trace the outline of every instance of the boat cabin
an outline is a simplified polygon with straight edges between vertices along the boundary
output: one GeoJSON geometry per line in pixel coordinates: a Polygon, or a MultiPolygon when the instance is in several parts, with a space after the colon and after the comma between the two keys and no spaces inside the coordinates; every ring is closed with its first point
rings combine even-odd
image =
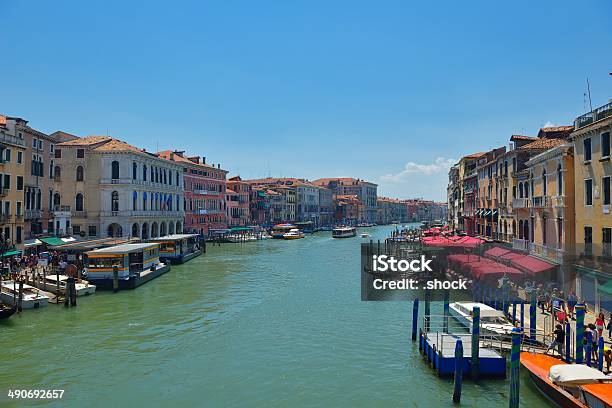
{"type": "Polygon", "coordinates": [[[150,241],[159,245],[159,255],[162,260],[167,260],[173,263],[181,263],[200,255],[202,250],[198,234],[174,234],[171,235],[155,238],[150,241]]]}
{"type": "Polygon", "coordinates": [[[117,266],[119,274],[119,279],[127,279],[144,271],[158,267],[159,262],[159,251],[160,245],[156,243],[134,243],[132,244],[124,244],[90,251],[85,253],[84,260],[85,269],[88,279],[92,280],[99,279],[113,279],[113,268],[117,266]]]}

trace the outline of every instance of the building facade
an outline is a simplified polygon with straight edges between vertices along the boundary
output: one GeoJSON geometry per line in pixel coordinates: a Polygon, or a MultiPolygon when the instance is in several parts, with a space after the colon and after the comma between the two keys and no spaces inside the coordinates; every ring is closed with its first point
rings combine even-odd
{"type": "Polygon", "coordinates": [[[105,136],[90,136],[58,144],[54,151],[55,171],[52,202],[60,221],[64,221],[65,232],[83,237],[135,237],[146,239],[183,232],[185,216],[183,191],[184,187],[183,166],[137,148],[117,139],[105,136]]]}
{"type": "Polygon", "coordinates": [[[337,196],[348,196],[355,195],[359,197],[363,205],[363,218],[359,222],[375,223],[377,219],[377,185],[373,183],[364,180],[352,178],[322,178],[312,182],[313,184],[330,189],[337,196]]]}
{"type": "Polygon", "coordinates": [[[0,232],[9,245],[22,250],[25,238],[24,217],[25,208],[24,201],[24,179],[26,171],[25,162],[25,141],[22,133],[21,137],[7,126],[7,117],[0,115],[0,232]]]}
{"type": "Polygon", "coordinates": [[[230,177],[227,183],[227,188],[228,194],[226,194],[227,212],[228,226],[233,227],[250,225],[251,221],[250,210],[250,201],[251,187],[249,183],[241,179],[240,176],[230,177]]]}
{"type": "Polygon", "coordinates": [[[172,161],[182,166],[184,178],[184,184],[185,232],[195,233],[208,236],[211,230],[227,229],[227,211],[225,202],[227,183],[227,171],[221,168],[219,164],[207,165],[205,157],[193,156],[186,156],[184,151],[177,150],[173,151],[168,150],[156,153],[159,157],[172,161]]]}

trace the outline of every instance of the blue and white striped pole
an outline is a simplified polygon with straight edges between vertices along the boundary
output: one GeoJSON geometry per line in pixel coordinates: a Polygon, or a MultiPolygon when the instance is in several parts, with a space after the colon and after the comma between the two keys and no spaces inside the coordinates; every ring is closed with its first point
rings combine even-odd
{"type": "Polygon", "coordinates": [[[524,300],[521,299],[520,308],[520,324],[521,332],[525,333],[524,332],[525,324],[524,325],[525,319],[525,304],[524,300]]]}
{"type": "Polygon", "coordinates": [[[592,344],[592,332],[588,331],[586,335],[586,345],[585,349],[586,355],[586,365],[590,367],[591,367],[592,344]]]}
{"type": "Polygon", "coordinates": [[[443,312],[444,313],[443,320],[444,318],[443,325],[443,331],[444,333],[448,333],[449,329],[449,302],[450,294],[448,289],[444,291],[443,312]]]}
{"type": "Polygon", "coordinates": [[[463,351],[462,340],[458,339],[456,342],[455,353],[455,361],[454,382],[453,403],[459,403],[461,398],[462,379],[463,363],[463,351]]]}
{"type": "Polygon", "coordinates": [[[513,325],[516,325],[516,315],[517,309],[516,300],[513,300],[512,305],[512,321],[513,325]]]}
{"type": "Polygon", "coordinates": [[[510,364],[510,391],[509,408],[519,408],[520,376],[520,350],[521,332],[515,328],[512,333],[512,342],[510,364]]]}
{"type": "Polygon", "coordinates": [[[536,312],[537,308],[535,295],[534,297],[532,294],[531,298],[530,309],[530,339],[533,344],[535,344],[536,340],[536,324],[537,326],[536,319],[536,312]]]}

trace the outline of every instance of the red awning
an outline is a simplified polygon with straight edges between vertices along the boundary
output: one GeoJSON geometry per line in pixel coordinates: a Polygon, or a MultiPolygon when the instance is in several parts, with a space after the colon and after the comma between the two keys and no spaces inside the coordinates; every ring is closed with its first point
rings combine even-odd
{"type": "Polygon", "coordinates": [[[499,257],[512,251],[509,250],[501,247],[494,247],[488,250],[483,254],[489,257],[499,257]]]}
{"type": "Polygon", "coordinates": [[[485,241],[477,238],[466,236],[431,236],[421,238],[421,242],[425,245],[429,246],[442,247],[458,247],[473,248],[479,245],[485,241]]]}
{"type": "Polygon", "coordinates": [[[511,260],[512,265],[523,270],[529,274],[533,275],[550,270],[556,267],[557,265],[549,263],[533,256],[525,255],[524,256],[515,258],[511,260]]]}

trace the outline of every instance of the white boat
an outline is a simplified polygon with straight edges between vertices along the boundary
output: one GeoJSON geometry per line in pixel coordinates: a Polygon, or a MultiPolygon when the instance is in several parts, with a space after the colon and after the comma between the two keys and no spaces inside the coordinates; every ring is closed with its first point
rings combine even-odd
{"type": "Polygon", "coordinates": [[[292,229],[288,232],[284,234],[283,235],[283,239],[289,240],[296,239],[304,238],[305,236],[305,234],[298,229],[294,229],[296,228],[292,229]]]}
{"type": "Polygon", "coordinates": [[[506,335],[511,335],[512,331],[514,327],[510,321],[505,317],[503,312],[481,303],[473,302],[454,302],[449,305],[449,313],[472,333],[472,315],[473,307],[478,306],[480,309],[480,315],[481,331],[483,334],[506,335]]]}
{"type": "MultiPolygon", "coordinates": [[[[89,295],[95,293],[96,286],[92,284],[85,280],[80,281],[75,283],[75,288],[77,293],[77,297],[89,295]]],[[[57,275],[51,275],[45,275],[45,281],[41,283],[42,287],[40,288],[49,292],[57,292],[58,286],[57,275]]],[[[59,275],[59,290],[62,294],[66,294],[66,288],[68,276],[64,275],[59,275]]]]}
{"type": "Polygon", "coordinates": [[[337,227],[332,230],[332,237],[335,238],[346,238],[355,237],[356,235],[356,228],[354,227],[337,227]]]}
{"type": "Polygon", "coordinates": [[[367,238],[370,237],[370,234],[366,233],[362,233],[359,235],[363,238],[367,238]]]}
{"type": "MultiPolygon", "coordinates": [[[[38,289],[26,284],[23,284],[23,292],[21,305],[22,309],[35,309],[47,305],[50,299],[38,289]]],[[[19,282],[15,283],[10,280],[2,281],[0,289],[0,299],[4,304],[12,305],[15,299],[19,299],[19,282]]]]}

